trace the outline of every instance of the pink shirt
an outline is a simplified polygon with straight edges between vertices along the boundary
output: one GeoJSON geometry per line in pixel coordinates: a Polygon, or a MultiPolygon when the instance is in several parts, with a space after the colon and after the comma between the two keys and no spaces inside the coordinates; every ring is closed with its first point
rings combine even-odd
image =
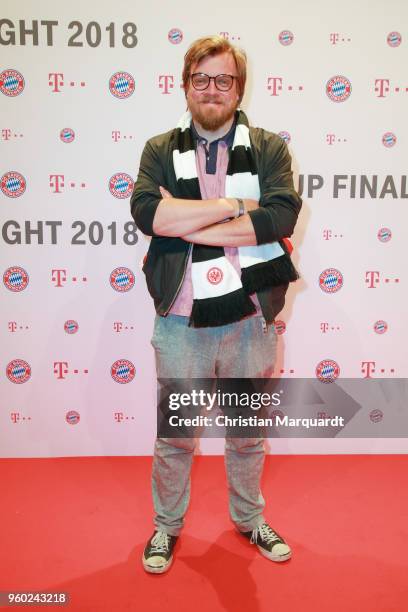
{"type": "MultiPolygon", "coordinates": [[[[222,140],[218,143],[216,174],[206,174],[206,155],[205,146],[200,140],[197,144],[196,163],[197,172],[201,193],[203,199],[213,199],[221,197],[225,197],[225,181],[229,158],[227,144],[222,140]]],[[[183,283],[177,296],[169,312],[173,314],[185,316],[190,316],[193,302],[193,290],[191,272],[192,260],[192,251],[190,251],[189,258],[183,283]]],[[[241,278],[241,271],[237,247],[224,247],[225,255],[234,267],[241,278]]],[[[256,312],[253,316],[259,316],[263,314],[257,297],[254,293],[251,298],[256,307],[256,312]]]]}

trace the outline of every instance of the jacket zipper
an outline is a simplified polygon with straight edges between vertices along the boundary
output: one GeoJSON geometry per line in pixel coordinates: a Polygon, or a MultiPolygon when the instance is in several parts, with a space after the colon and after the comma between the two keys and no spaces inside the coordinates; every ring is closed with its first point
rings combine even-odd
{"type": "Polygon", "coordinates": [[[175,294],[169,306],[166,311],[165,310],[164,316],[166,316],[171,308],[178,294],[182,284],[184,280],[185,275],[190,254],[191,250],[193,246],[193,243],[190,243],[186,259],[184,268],[183,275],[175,293],[175,294]]]}

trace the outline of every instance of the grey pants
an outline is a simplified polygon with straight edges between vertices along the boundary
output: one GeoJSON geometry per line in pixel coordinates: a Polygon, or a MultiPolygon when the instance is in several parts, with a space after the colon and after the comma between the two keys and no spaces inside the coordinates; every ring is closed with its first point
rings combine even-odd
{"type": "MultiPolygon", "coordinates": [[[[158,378],[269,378],[272,374],[276,356],[277,337],[273,324],[267,324],[262,316],[253,316],[231,324],[210,328],[188,328],[188,317],[168,314],[166,318],[156,315],[151,343],[154,348],[158,378]]],[[[179,535],[184,523],[184,516],[189,505],[191,483],[190,475],[195,445],[195,438],[157,438],[155,442],[152,472],[152,491],[155,514],[154,527],[172,535],[179,535]]],[[[265,522],[263,510],[266,505],[259,486],[265,458],[264,440],[259,438],[239,438],[225,437],[225,462],[228,486],[230,517],[239,531],[250,531],[265,522]]]]}

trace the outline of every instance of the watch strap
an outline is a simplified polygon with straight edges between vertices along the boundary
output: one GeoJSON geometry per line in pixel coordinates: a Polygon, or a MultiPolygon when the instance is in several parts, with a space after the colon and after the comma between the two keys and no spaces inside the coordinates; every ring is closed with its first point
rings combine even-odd
{"type": "Polygon", "coordinates": [[[243,199],[239,198],[236,198],[238,202],[239,206],[239,211],[237,217],[239,217],[245,214],[245,208],[243,199]]]}

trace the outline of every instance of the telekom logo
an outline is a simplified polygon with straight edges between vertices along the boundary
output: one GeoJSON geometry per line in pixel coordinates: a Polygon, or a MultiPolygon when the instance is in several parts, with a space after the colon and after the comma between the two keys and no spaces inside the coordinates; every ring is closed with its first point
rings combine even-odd
{"type": "Polygon", "coordinates": [[[19,323],[16,321],[9,321],[8,324],[8,330],[12,333],[18,332],[16,331],[18,330],[28,330],[30,326],[19,323]]]}
{"type": "Polygon", "coordinates": [[[278,91],[282,91],[282,78],[280,77],[268,77],[267,82],[267,87],[271,92],[271,96],[279,96],[278,91]]]}
{"type": "Polygon", "coordinates": [[[377,97],[384,98],[391,90],[395,93],[408,92],[408,87],[406,86],[400,87],[402,86],[395,86],[391,87],[389,79],[382,78],[380,79],[375,79],[375,93],[377,93],[377,97]]]}
{"type": "Polygon", "coordinates": [[[114,412],[113,414],[115,422],[120,423],[125,422],[131,420],[135,420],[135,416],[133,415],[131,415],[129,416],[122,412],[114,412]]]}
{"type": "MultiPolygon", "coordinates": [[[[65,186],[65,175],[61,174],[50,174],[49,177],[49,183],[52,193],[62,193],[65,186]]],[[[67,186],[73,188],[79,187],[80,188],[86,188],[86,183],[78,181],[79,182],[74,182],[68,179],[67,186]]]]}
{"type": "MultiPolygon", "coordinates": [[[[269,76],[267,79],[267,89],[271,92],[270,95],[273,96],[279,96],[279,92],[283,90],[283,78],[281,77],[269,76]]],[[[292,92],[297,89],[299,91],[303,91],[303,85],[299,85],[297,86],[289,85],[286,87],[287,91],[292,92]]]]}
{"type": "Polygon", "coordinates": [[[389,87],[389,79],[376,79],[375,82],[375,92],[379,93],[377,97],[385,97],[385,94],[389,92],[390,88],[389,87]]]}
{"type": "MultiPolygon", "coordinates": [[[[364,375],[364,378],[372,378],[372,373],[373,375],[376,371],[376,362],[374,361],[362,361],[361,364],[361,370],[364,375]]],[[[379,371],[382,375],[386,373],[386,369],[384,368],[380,368],[379,371]]],[[[395,374],[395,369],[390,367],[389,372],[391,374],[395,374]]]]}
{"type": "Polygon", "coordinates": [[[320,325],[320,329],[323,334],[327,333],[330,331],[338,331],[340,330],[340,326],[335,324],[330,324],[327,322],[321,322],[320,325]]]}
{"type": "Polygon", "coordinates": [[[50,187],[53,188],[53,193],[61,193],[64,186],[64,175],[60,174],[53,174],[49,176],[50,183],[50,187]]]}
{"type": "Polygon", "coordinates": [[[66,269],[54,269],[50,272],[52,272],[52,282],[54,282],[56,287],[62,287],[64,282],[66,282],[67,278],[66,273],[66,269]]]}
{"type": "MultiPolygon", "coordinates": [[[[65,85],[64,81],[64,77],[63,73],[58,73],[49,73],[48,76],[49,81],[49,85],[52,89],[51,88],[52,93],[61,93],[61,88],[65,85]]],[[[70,88],[75,86],[75,81],[70,81],[69,84],[70,88]]],[[[82,81],[79,83],[80,87],[85,87],[85,82],[82,81]]]]}
{"type": "Polygon", "coordinates": [[[114,332],[119,333],[124,331],[131,330],[131,331],[135,329],[135,326],[130,324],[125,324],[124,322],[118,321],[114,321],[113,324],[113,328],[114,332]]]}
{"type": "MultiPolygon", "coordinates": [[[[67,269],[51,269],[51,279],[55,287],[63,287],[66,282],[68,281],[67,274],[67,269]]],[[[75,283],[82,282],[86,283],[88,280],[86,276],[72,276],[69,280],[75,283]]]]}
{"type": "Polygon", "coordinates": [[[49,73],[48,77],[49,79],[49,86],[53,88],[51,92],[60,92],[60,86],[61,88],[64,84],[64,80],[63,73],[49,73]]]}
{"type": "Polygon", "coordinates": [[[32,417],[30,416],[25,416],[18,412],[14,412],[10,413],[10,418],[13,424],[19,423],[21,421],[28,421],[32,420],[32,417]]]}
{"type": "Polygon", "coordinates": [[[368,288],[375,288],[375,284],[378,284],[380,279],[380,275],[379,271],[367,271],[366,274],[366,278],[365,282],[368,283],[368,288]]]}
{"type": "MultiPolygon", "coordinates": [[[[53,372],[58,380],[65,380],[67,376],[65,376],[69,373],[68,362],[62,361],[57,361],[53,363],[53,372]]],[[[79,374],[80,373],[79,369],[75,369],[71,371],[75,374],[79,374]]],[[[90,373],[88,369],[84,369],[82,372],[86,374],[90,373]]]]}
{"type": "MultiPolygon", "coordinates": [[[[10,140],[12,136],[12,132],[11,129],[7,128],[5,128],[1,130],[1,139],[6,141],[10,140]]],[[[21,134],[20,136],[22,136],[21,134]]]]}
{"type": "Polygon", "coordinates": [[[64,379],[66,374],[68,373],[68,363],[66,362],[54,362],[53,366],[54,368],[54,375],[55,373],[57,379],[64,379]]]}
{"type": "Polygon", "coordinates": [[[361,364],[362,370],[363,375],[364,373],[364,378],[371,378],[371,374],[375,371],[375,365],[376,365],[374,361],[363,361],[361,364]]]}
{"type": "Polygon", "coordinates": [[[174,76],[172,75],[159,75],[159,88],[162,89],[162,94],[170,94],[171,92],[170,90],[174,88],[174,76]]]}
{"type": "Polygon", "coordinates": [[[389,284],[392,282],[398,284],[400,280],[398,277],[392,278],[388,278],[380,277],[380,271],[366,271],[365,276],[365,283],[367,283],[367,288],[375,288],[380,282],[381,279],[385,284],[389,284]]]}

